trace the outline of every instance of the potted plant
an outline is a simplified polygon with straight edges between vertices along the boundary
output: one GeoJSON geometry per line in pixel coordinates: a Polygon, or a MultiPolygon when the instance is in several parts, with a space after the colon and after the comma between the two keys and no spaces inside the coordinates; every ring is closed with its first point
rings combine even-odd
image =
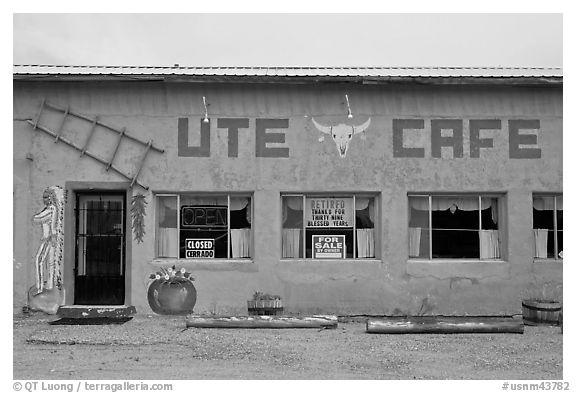
{"type": "Polygon", "coordinates": [[[150,282],[148,289],[148,301],[150,306],[155,313],[165,315],[180,315],[192,313],[196,300],[196,290],[193,284],[194,278],[184,268],[178,269],[174,266],[167,268],[163,268],[149,276],[150,282]]]}
{"type": "Polygon", "coordinates": [[[248,305],[248,309],[249,315],[276,315],[282,312],[283,309],[281,297],[277,295],[273,295],[256,291],[253,295],[252,300],[247,301],[248,305]]]}

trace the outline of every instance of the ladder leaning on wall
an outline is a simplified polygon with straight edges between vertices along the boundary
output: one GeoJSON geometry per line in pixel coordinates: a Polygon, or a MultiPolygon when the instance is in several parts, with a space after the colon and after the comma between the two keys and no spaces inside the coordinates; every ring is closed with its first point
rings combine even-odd
{"type": "Polygon", "coordinates": [[[130,180],[130,189],[136,184],[148,191],[149,187],[139,182],[138,178],[150,149],[164,154],[164,150],[153,145],[153,140],[145,142],[137,138],[126,133],[126,128],[118,129],[99,120],[97,116],[92,119],[88,116],[71,111],[69,106],[64,108],[48,103],[43,99],[38,113],[34,121],[26,120],[34,129],[43,131],[54,138],[54,144],[60,141],[80,152],[80,157],[88,156],[105,166],[106,171],[112,170],[128,180],[130,180]],[[128,139],[142,146],[144,150],[140,161],[134,175],[130,176],[113,164],[120,146],[123,139],[128,139]],[[118,140],[110,159],[106,160],[88,150],[88,147],[97,127],[100,127],[118,134],[118,140]],[[68,116],[73,116],[91,123],[91,127],[83,147],[77,145],[63,136],[63,132],[65,121],[68,116]],[[60,127],[55,131],[39,124],[42,113],[46,109],[48,109],[63,113],[63,117],[60,123],[60,127]]]}

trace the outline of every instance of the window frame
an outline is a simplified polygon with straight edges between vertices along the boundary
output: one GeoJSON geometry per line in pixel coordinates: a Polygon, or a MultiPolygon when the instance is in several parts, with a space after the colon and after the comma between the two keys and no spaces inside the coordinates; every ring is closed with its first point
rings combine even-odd
{"type": "Polygon", "coordinates": [[[337,261],[341,262],[360,261],[380,261],[381,246],[379,217],[380,213],[379,201],[380,193],[367,191],[361,192],[355,192],[337,191],[335,192],[284,192],[280,193],[280,221],[279,225],[280,229],[280,253],[279,257],[281,262],[298,261],[313,261],[318,262],[325,261],[337,261]],[[352,258],[331,259],[309,258],[306,255],[306,229],[307,231],[305,208],[307,198],[332,198],[353,198],[353,203],[354,219],[353,226],[351,227],[353,235],[353,245],[352,258]],[[286,197],[301,197],[303,205],[302,220],[302,257],[287,258],[282,256],[282,230],[284,229],[282,217],[284,206],[283,204],[286,197]],[[374,198],[374,257],[368,258],[367,257],[361,258],[357,257],[357,236],[356,231],[357,227],[356,218],[356,197],[374,198]]]}
{"type": "MultiPolygon", "coordinates": [[[[554,202],[553,215],[553,227],[554,249],[553,258],[548,257],[544,258],[533,255],[533,260],[537,262],[540,261],[545,261],[552,262],[563,263],[563,258],[559,257],[559,253],[558,232],[558,222],[557,211],[558,213],[557,204],[557,197],[563,197],[563,192],[532,192],[532,230],[536,229],[538,228],[534,228],[534,198],[553,198],[554,202]]],[[[535,248],[535,239],[532,235],[532,244],[535,248]]],[[[563,228],[561,231],[563,232],[563,228]]]]}
{"type": "MultiPolygon", "coordinates": [[[[432,263],[437,262],[478,262],[485,263],[504,262],[506,253],[506,240],[504,232],[506,226],[504,210],[504,199],[506,195],[503,193],[485,192],[464,192],[460,193],[452,192],[407,192],[408,224],[406,229],[410,228],[409,222],[410,212],[410,197],[428,197],[428,229],[429,234],[428,257],[411,257],[408,249],[408,260],[414,262],[428,262],[432,263]],[[482,231],[482,198],[496,198],[498,205],[498,218],[499,252],[500,256],[497,258],[467,258],[433,257],[433,249],[432,232],[434,229],[432,225],[432,197],[448,197],[463,198],[478,197],[478,227],[477,232],[482,231]]],[[[410,243],[408,237],[407,242],[408,248],[410,243]]]]}
{"type": "Polygon", "coordinates": [[[163,262],[176,260],[187,263],[211,263],[232,262],[253,263],[254,254],[254,230],[253,226],[254,214],[254,192],[196,192],[184,191],[182,192],[157,192],[153,194],[154,196],[155,215],[154,220],[154,261],[159,262],[163,262]],[[225,196],[227,199],[227,226],[226,230],[227,254],[226,258],[181,258],[179,250],[177,251],[178,257],[162,257],[158,256],[158,250],[156,244],[158,235],[159,221],[158,199],[162,197],[176,197],[177,211],[177,228],[178,237],[177,242],[180,243],[181,221],[180,213],[182,196],[201,197],[221,197],[225,196]],[[252,251],[250,257],[244,258],[232,258],[231,253],[231,239],[230,200],[234,197],[246,197],[250,198],[250,228],[251,232],[250,247],[252,251]]]}

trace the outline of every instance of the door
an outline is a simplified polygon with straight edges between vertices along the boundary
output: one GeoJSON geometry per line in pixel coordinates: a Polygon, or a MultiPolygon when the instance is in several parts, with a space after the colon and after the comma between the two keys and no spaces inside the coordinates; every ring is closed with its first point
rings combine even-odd
{"type": "Polygon", "coordinates": [[[76,193],[76,259],[74,273],[75,278],[74,287],[74,304],[81,305],[123,305],[125,298],[125,195],[117,193],[76,193]]]}

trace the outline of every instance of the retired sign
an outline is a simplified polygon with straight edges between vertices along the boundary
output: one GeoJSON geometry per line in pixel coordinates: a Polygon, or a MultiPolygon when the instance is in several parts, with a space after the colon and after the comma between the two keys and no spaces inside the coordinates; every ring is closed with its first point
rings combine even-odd
{"type": "Polygon", "coordinates": [[[332,235],[328,236],[322,235],[312,235],[312,257],[315,259],[344,259],[346,255],[345,235],[332,235]]]}
{"type": "Polygon", "coordinates": [[[215,243],[214,239],[186,239],[185,241],[186,259],[207,258],[214,258],[215,252],[215,243]]]}
{"type": "Polygon", "coordinates": [[[353,227],[353,198],[306,198],[306,215],[307,227],[353,227]]]}

